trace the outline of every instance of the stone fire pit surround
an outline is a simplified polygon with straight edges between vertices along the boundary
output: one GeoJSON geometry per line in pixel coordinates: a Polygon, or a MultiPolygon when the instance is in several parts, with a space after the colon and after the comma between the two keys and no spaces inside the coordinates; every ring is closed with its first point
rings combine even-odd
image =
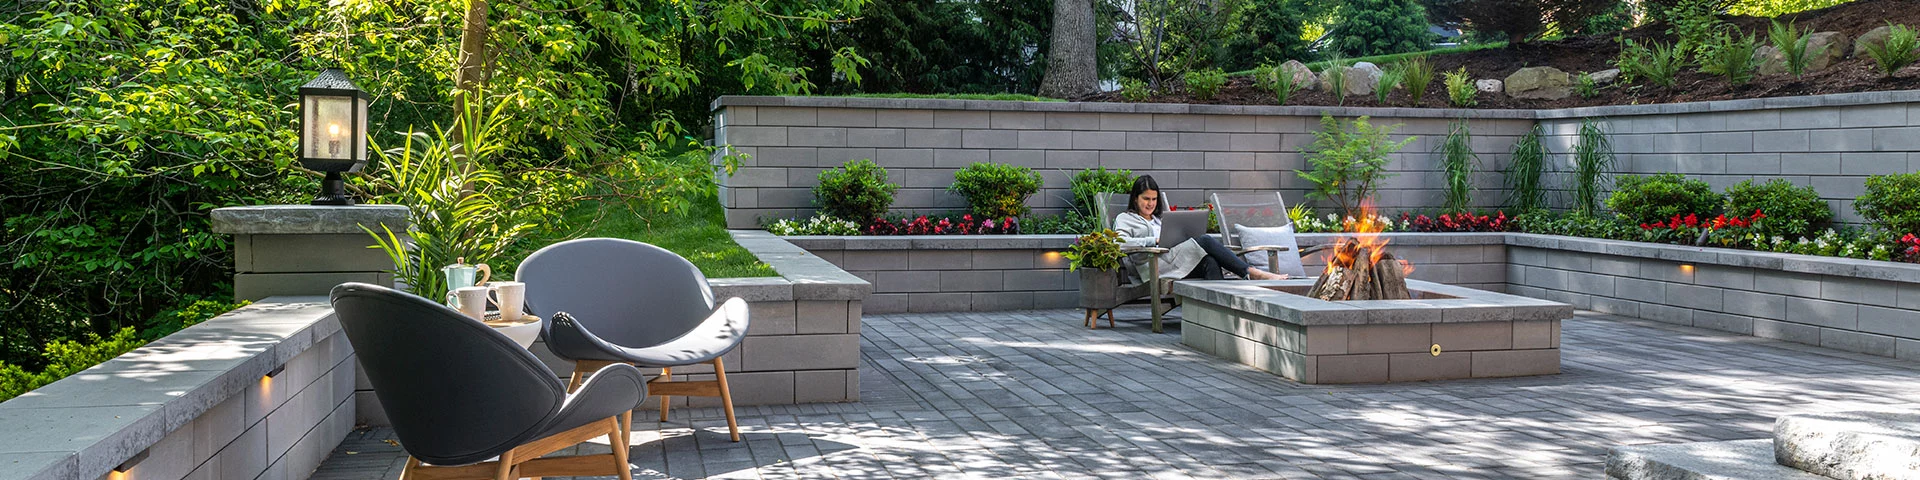
{"type": "Polygon", "coordinates": [[[1271,281],[1183,281],[1174,283],[1173,293],[1184,301],[1185,319],[1181,330],[1182,342],[1197,350],[1266,370],[1303,383],[1373,383],[1554,374],[1559,372],[1559,321],[1573,316],[1573,306],[1561,303],[1416,280],[1407,282],[1418,298],[1408,300],[1324,301],[1300,295],[1314,282],[1314,278],[1271,281]],[[1440,354],[1431,351],[1438,344],[1440,354]]]}

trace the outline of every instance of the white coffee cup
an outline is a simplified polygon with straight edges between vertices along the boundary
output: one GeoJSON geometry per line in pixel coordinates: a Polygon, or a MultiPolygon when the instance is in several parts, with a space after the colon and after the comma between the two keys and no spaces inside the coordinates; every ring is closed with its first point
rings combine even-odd
{"type": "Polygon", "coordinates": [[[490,297],[499,308],[501,320],[508,321],[514,321],[523,317],[526,288],[526,284],[521,282],[505,281],[486,282],[485,286],[491,291],[490,297]]]}
{"type": "Polygon", "coordinates": [[[473,287],[464,287],[448,292],[448,304],[463,314],[477,320],[483,321],[490,289],[486,287],[475,286],[473,287]]]}

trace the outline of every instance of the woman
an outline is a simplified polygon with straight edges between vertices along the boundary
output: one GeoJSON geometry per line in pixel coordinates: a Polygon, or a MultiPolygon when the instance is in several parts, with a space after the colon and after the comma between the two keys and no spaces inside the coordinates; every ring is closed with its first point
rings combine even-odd
{"type": "MultiPolygon", "coordinates": [[[[1194,270],[1206,258],[1211,258],[1219,265],[1243,279],[1270,280],[1287,279],[1287,275],[1268,272],[1252,267],[1214,237],[1203,234],[1186,239],[1158,257],[1160,277],[1165,278],[1202,278],[1206,272],[1194,270]]],[[[1118,215],[1113,222],[1116,231],[1123,239],[1126,246],[1158,246],[1161,227],[1161,221],[1158,214],[1166,211],[1157,182],[1150,176],[1143,175],[1137,178],[1130,189],[1129,210],[1118,215]]],[[[1142,269],[1141,276],[1148,273],[1142,269]]]]}

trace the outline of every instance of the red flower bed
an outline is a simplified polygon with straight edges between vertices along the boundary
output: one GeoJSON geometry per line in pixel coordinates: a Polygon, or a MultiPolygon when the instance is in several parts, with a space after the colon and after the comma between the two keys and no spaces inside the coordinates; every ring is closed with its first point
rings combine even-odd
{"type": "Polygon", "coordinates": [[[914,218],[894,220],[877,218],[861,230],[866,235],[974,235],[997,234],[1019,234],[1019,221],[1012,217],[997,220],[993,219],[978,220],[970,213],[958,218],[944,217],[933,218],[923,215],[914,218]]]}
{"type": "Polygon", "coordinates": [[[1407,230],[1415,232],[1504,232],[1509,230],[1510,221],[1503,211],[1493,216],[1480,215],[1464,212],[1449,214],[1442,214],[1437,217],[1429,217],[1425,215],[1412,216],[1403,213],[1402,221],[1407,224],[1407,230]]]}

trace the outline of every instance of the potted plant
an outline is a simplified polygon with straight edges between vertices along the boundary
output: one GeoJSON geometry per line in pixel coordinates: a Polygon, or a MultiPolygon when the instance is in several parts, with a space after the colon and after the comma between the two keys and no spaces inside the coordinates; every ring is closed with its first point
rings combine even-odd
{"type": "Polygon", "coordinates": [[[1086,310],[1086,325],[1094,327],[1097,313],[1104,310],[1109,312],[1109,322],[1111,327],[1111,309],[1131,299],[1127,294],[1121,274],[1121,261],[1124,257],[1121,248],[1122,241],[1117,233],[1109,228],[1079,237],[1064,255],[1069,261],[1069,271],[1078,271],[1080,279],[1080,307],[1086,310]]]}

